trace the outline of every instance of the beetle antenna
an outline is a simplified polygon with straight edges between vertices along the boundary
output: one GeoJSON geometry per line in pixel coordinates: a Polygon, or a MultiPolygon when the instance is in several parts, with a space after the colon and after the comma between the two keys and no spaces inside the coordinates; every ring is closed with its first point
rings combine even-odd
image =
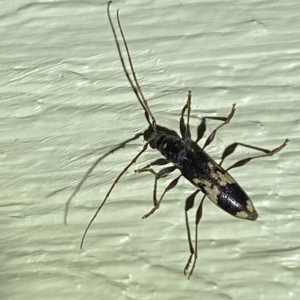
{"type": "Polygon", "coordinates": [[[101,204],[98,208],[96,212],[90,221],[86,228],[82,238],[80,248],[82,249],[85,238],[86,235],[91,225],[106,202],[111,192],[119,180],[129,168],[131,165],[135,163],[138,158],[142,153],[146,151],[147,148],[149,143],[146,143],[143,147],[143,148],[132,160],[123,170],[118,176],[115,180],[110,188],[101,204]]]}
{"type": "Polygon", "coordinates": [[[109,8],[112,1],[109,1],[108,4],[107,8],[107,12],[109,20],[114,37],[118,52],[121,63],[125,74],[138,100],[144,110],[145,114],[145,117],[148,123],[153,129],[156,133],[156,121],[153,115],[143,94],[140,86],[137,79],[133,66],[132,61],[128,47],[125,38],[121,25],[119,15],[119,10],[117,10],[117,16],[118,24],[122,37],[125,47],[133,78],[134,78],[135,86],[134,84],[125,65],[124,59],[122,55],[120,47],[115,30],[113,23],[111,19],[109,8]],[[150,122],[149,115],[151,118],[152,122],[150,122]]]}
{"type": "Polygon", "coordinates": [[[129,139],[128,139],[120,144],[118,146],[107,152],[96,160],[92,166],[90,167],[81,180],[73,192],[68,199],[65,205],[64,222],[65,225],[67,225],[67,217],[69,209],[70,204],[72,200],[79,191],[84,183],[96,167],[104,158],[118,150],[124,148],[126,144],[138,138],[144,134],[142,133],[137,133],[135,136],[129,139]]]}

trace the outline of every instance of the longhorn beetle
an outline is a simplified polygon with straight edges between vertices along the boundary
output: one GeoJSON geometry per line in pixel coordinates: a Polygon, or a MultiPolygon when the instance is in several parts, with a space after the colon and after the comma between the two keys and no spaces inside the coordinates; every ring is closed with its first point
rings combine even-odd
{"type": "Polygon", "coordinates": [[[137,79],[128,47],[120,22],[118,9],[117,16],[118,25],[124,44],[133,80],[127,70],[110,14],[109,8],[112,1],[108,1],[107,9],[108,17],[123,70],[136,97],[144,111],[145,118],[149,126],[143,133],[139,133],[124,142],[99,158],[95,162],[86,173],[67,201],[64,219],[66,225],[69,204],[91,173],[101,160],[115,151],[123,148],[126,144],[143,136],[146,141],[142,149],[123,170],[115,180],[86,228],[81,241],[81,249],[88,230],[107,200],[112,190],[123,175],[146,150],[148,146],[159,151],[163,157],[136,171],[137,173],[148,172],[154,174],[153,207],[143,218],[147,218],[155,212],[159,207],[165,194],[176,186],[181,176],[186,178],[196,189],[185,201],[185,217],[190,253],[184,272],[190,278],[195,268],[197,257],[197,248],[198,226],[202,216],[203,201],[206,197],[223,210],[235,217],[255,221],[258,215],[250,198],[228,171],[234,168],[240,167],[254,159],[272,155],[280,151],[286,146],[288,139],[275,149],[269,150],[237,142],[226,147],[222,155],[220,163],[215,162],[204,150],[213,141],[218,130],[231,121],[236,109],[233,103],[231,111],[227,117],[203,117],[201,122],[197,129],[197,139],[192,141],[189,122],[191,111],[191,104],[192,92],[188,91],[187,101],[182,110],[179,123],[180,135],[175,131],[157,124],[145,98],[137,79]],[[249,148],[265,153],[259,155],[248,157],[235,163],[225,170],[222,166],[225,158],[234,152],[237,146],[249,148]],[[195,246],[193,246],[190,231],[187,212],[194,206],[195,197],[200,191],[204,194],[196,211],[195,246]],[[180,173],[166,188],[157,201],[157,181],[175,171],[179,169],[180,173]],[[205,132],[207,119],[221,121],[222,124],[215,128],[206,140],[203,147],[198,145],[205,132]],[[151,167],[170,163],[173,165],[155,172],[151,167]],[[193,258],[193,262],[190,272],[189,268],[193,258]],[[187,119],[185,123],[185,114],[187,119]]]}

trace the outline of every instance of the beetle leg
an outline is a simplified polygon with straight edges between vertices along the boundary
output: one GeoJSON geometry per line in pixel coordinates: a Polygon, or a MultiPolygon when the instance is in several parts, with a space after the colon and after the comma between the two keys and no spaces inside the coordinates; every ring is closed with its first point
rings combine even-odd
{"type": "MultiPolygon", "coordinates": [[[[164,165],[169,163],[166,159],[162,158],[160,158],[156,160],[148,164],[148,165],[141,169],[141,170],[144,169],[152,167],[150,166],[154,166],[158,165],[159,166],[164,165]]],[[[137,169],[135,172],[139,173],[137,169]]]]}
{"type": "Polygon", "coordinates": [[[188,212],[194,205],[195,198],[196,196],[200,191],[201,190],[197,190],[187,198],[185,204],[185,217],[186,225],[188,240],[189,247],[190,251],[190,255],[186,265],[184,269],[184,273],[186,276],[186,272],[187,272],[193,256],[195,252],[194,249],[192,242],[189,224],[188,219],[188,212]]]}
{"type": "Polygon", "coordinates": [[[233,116],[235,112],[235,104],[233,104],[232,107],[230,114],[226,117],[203,117],[201,122],[197,129],[197,138],[196,142],[198,142],[202,137],[206,129],[206,119],[209,119],[222,121],[224,122],[215,129],[213,131],[208,137],[206,140],[202,149],[206,148],[210,143],[214,140],[216,133],[220,128],[229,123],[233,116]]]}
{"type": "MultiPolygon", "coordinates": [[[[142,217],[143,219],[147,218],[155,212],[159,207],[163,198],[166,193],[167,192],[172,189],[176,186],[179,180],[182,175],[180,175],[174,179],[165,189],[159,200],[153,208],[146,214],[142,217]]],[[[157,180],[156,181],[157,183],[157,180]]]]}
{"type": "MultiPolygon", "coordinates": [[[[153,193],[153,200],[154,208],[156,208],[151,214],[157,209],[158,209],[159,205],[163,198],[166,192],[176,186],[170,187],[169,188],[170,185],[166,188],[159,201],[157,199],[157,183],[158,179],[163,178],[167,176],[171,173],[176,170],[176,167],[174,166],[164,168],[157,173],[151,168],[149,166],[148,168],[149,164],[147,167],[136,170],[137,173],[148,172],[152,173],[155,177],[153,193]]],[[[149,217],[148,216],[148,214],[146,214],[143,218],[149,217]]],[[[154,165],[152,164],[154,163],[150,164],[150,165],[154,165]]],[[[175,186],[177,183],[176,181],[176,183],[175,186]]]]}
{"type": "Polygon", "coordinates": [[[191,91],[188,91],[188,97],[187,102],[183,108],[181,114],[180,123],[179,121],[180,132],[183,140],[189,145],[191,144],[191,134],[189,122],[190,118],[191,108],[191,98],[192,96],[191,91]],[[184,116],[186,110],[188,111],[187,114],[187,122],[185,125],[184,116]]]}
{"type": "Polygon", "coordinates": [[[205,194],[202,198],[197,210],[196,214],[195,229],[195,251],[193,263],[191,270],[189,273],[188,280],[191,277],[195,268],[197,259],[198,257],[198,242],[197,244],[198,238],[198,226],[202,217],[203,213],[203,203],[206,196],[205,194]]]}
{"type": "Polygon", "coordinates": [[[276,153],[282,150],[286,145],[288,141],[288,139],[286,139],[280,146],[272,150],[270,150],[245,144],[241,143],[234,143],[226,147],[222,155],[221,162],[219,163],[220,167],[226,157],[233,153],[238,145],[248,148],[263,152],[266,154],[249,157],[238,161],[228,168],[225,170],[227,171],[231,169],[245,165],[245,164],[254,159],[263,157],[267,156],[271,156],[276,153]]]}

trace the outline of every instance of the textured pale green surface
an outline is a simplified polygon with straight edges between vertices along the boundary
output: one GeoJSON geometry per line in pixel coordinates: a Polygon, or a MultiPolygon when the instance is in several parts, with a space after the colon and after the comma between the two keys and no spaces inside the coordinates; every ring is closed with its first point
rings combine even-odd
{"type": "MultiPolygon", "coordinates": [[[[243,168],[233,170],[232,174],[251,196],[260,217],[253,223],[232,218],[206,200],[204,208],[204,216],[199,235],[199,261],[192,280],[188,281],[182,271],[188,256],[183,210],[184,200],[194,189],[184,180],[165,199],[159,211],[146,221],[140,217],[152,207],[152,177],[146,174],[134,175],[134,169],[159,156],[151,150],[127,173],[111,195],[110,200],[89,231],[83,251],[78,247],[86,225],[114,179],[141,147],[143,141],[138,141],[103,161],[71,204],[68,227],[63,226],[64,206],[69,195],[92,163],[103,153],[147,127],[142,112],[122,72],[106,14],[106,3],[102,1],[61,1],[33,2],[17,1],[2,1],[1,11],[0,72],[1,88],[0,141],[0,208],[1,240],[0,299],[271,299],[300,299],[299,199],[300,35],[299,0],[273,1],[141,1],[114,2],[111,8],[115,19],[116,8],[120,8],[123,25],[140,82],[159,123],[172,128],[177,128],[180,111],[186,99],[187,89],[193,90],[192,128],[196,127],[202,115],[227,115],[233,102],[237,104],[237,113],[232,123],[223,128],[208,151],[218,159],[224,147],[231,142],[240,141],[268,148],[277,147],[287,136],[291,141],[287,148],[276,156],[251,163],[243,168]]],[[[250,154],[240,149],[226,164],[250,154]]],[[[160,181],[160,187],[166,186],[168,179],[160,181]]],[[[189,218],[194,222],[194,210],[189,218]]]]}

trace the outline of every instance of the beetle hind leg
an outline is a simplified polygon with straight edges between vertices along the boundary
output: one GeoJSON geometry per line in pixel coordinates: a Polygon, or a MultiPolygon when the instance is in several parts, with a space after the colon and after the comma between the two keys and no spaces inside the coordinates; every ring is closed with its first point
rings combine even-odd
{"type": "Polygon", "coordinates": [[[245,164],[254,159],[263,157],[267,156],[271,156],[280,151],[286,146],[289,140],[287,138],[280,146],[275,148],[271,150],[266,149],[241,143],[234,143],[226,147],[223,153],[221,158],[221,162],[219,163],[220,167],[223,162],[224,162],[225,158],[234,152],[237,146],[241,146],[259,151],[265,153],[265,154],[250,157],[240,160],[232,165],[228,168],[225,170],[227,171],[231,169],[245,165],[245,164]]]}
{"type": "Polygon", "coordinates": [[[201,190],[196,190],[195,192],[186,199],[185,211],[186,229],[187,227],[188,240],[190,251],[190,255],[188,259],[187,263],[184,269],[184,273],[186,276],[193,258],[193,262],[191,270],[189,271],[188,278],[189,280],[192,275],[196,265],[196,263],[198,256],[197,251],[198,253],[198,226],[201,220],[203,212],[203,203],[206,196],[206,195],[203,196],[201,200],[196,213],[195,228],[195,247],[193,246],[190,231],[187,212],[190,209],[194,206],[194,201],[196,196],[200,191],[201,190]]]}

